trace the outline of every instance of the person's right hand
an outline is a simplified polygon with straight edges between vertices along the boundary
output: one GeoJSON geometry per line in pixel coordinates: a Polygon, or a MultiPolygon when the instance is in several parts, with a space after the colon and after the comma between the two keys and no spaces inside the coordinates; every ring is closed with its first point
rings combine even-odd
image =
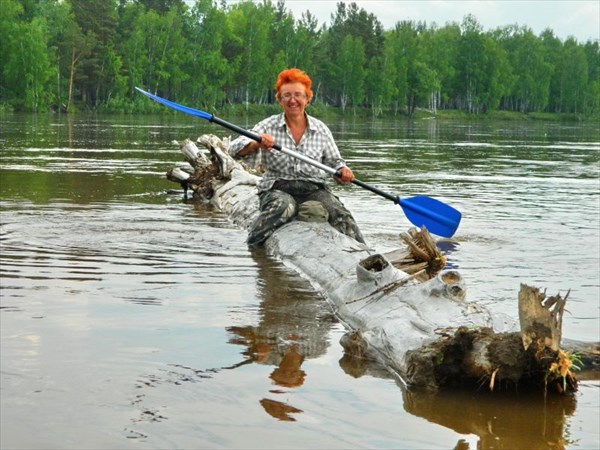
{"type": "Polygon", "coordinates": [[[339,176],[334,176],[335,180],[339,183],[342,184],[346,184],[352,182],[355,178],[353,173],[351,169],[347,167],[344,166],[337,171],[341,175],[339,176]]]}

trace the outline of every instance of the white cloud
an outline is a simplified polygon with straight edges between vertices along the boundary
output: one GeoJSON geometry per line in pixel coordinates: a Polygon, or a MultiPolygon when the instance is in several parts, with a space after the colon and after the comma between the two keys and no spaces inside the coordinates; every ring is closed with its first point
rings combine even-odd
{"type": "MultiPolygon", "coordinates": [[[[535,34],[539,34],[546,28],[552,29],[557,37],[564,39],[572,35],[580,42],[600,39],[600,0],[469,0],[356,0],[357,5],[376,16],[386,29],[391,28],[398,22],[404,20],[424,21],[428,24],[437,23],[438,27],[450,22],[460,23],[467,14],[472,14],[486,31],[502,26],[516,24],[529,27],[535,34]]],[[[331,16],[336,10],[336,6],[339,0],[285,0],[286,7],[298,18],[308,9],[321,23],[329,24],[331,16]]],[[[343,0],[348,4],[352,0],[343,0]]]]}

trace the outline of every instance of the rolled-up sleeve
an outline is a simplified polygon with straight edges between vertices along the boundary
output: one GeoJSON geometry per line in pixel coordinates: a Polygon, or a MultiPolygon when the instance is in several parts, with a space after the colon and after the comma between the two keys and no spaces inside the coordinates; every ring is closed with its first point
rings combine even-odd
{"type": "MultiPolygon", "coordinates": [[[[229,151],[230,155],[235,158],[239,158],[238,153],[250,143],[254,140],[245,136],[239,136],[230,144],[229,151]]],[[[250,131],[257,135],[262,135],[260,134],[267,133],[272,134],[274,131],[269,131],[269,127],[273,120],[275,116],[271,117],[263,120],[256,124],[250,131]]]]}
{"type": "Polygon", "coordinates": [[[253,141],[249,138],[245,136],[239,136],[231,142],[229,149],[229,155],[235,158],[239,158],[238,153],[250,143],[253,141]]]}
{"type": "Polygon", "coordinates": [[[346,161],[342,158],[339,150],[331,132],[328,128],[325,128],[324,136],[325,140],[325,144],[323,150],[323,157],[322,159],[323,163],[337,170],[342,167],[346,166],[346,161]]]}

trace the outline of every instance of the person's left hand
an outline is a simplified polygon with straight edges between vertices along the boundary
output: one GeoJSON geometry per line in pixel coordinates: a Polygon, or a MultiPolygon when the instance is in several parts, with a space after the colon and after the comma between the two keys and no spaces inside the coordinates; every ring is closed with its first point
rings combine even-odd
{"type": "Polygon", "coordinates": [[[266,133],[260,134],[261,140],[259,144],[261,148],[265,149],[270,151],[275,143],[274,137],[266,133]]]}
{"type": "Polygon", "coordinates": [[[338,170],[338,173],[341,175],[338,177],[334,177],[337,182],[341,184],[346,184],[352,182],[355,178],[353,173],[352,170],[347,167],[343,167],[338,170]]]}

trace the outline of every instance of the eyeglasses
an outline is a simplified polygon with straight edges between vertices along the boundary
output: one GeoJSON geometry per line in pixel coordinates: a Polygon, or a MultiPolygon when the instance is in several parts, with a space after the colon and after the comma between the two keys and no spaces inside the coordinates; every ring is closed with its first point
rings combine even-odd
{"type": "Polygon", "coordinates": [[[294,92],[296,93],[285,93],[280,95],[281,100],[288,102],[289,101],[293,98],[296,100],[302,100],[307,98],[307,94],[299,92],[294,92]]]}

